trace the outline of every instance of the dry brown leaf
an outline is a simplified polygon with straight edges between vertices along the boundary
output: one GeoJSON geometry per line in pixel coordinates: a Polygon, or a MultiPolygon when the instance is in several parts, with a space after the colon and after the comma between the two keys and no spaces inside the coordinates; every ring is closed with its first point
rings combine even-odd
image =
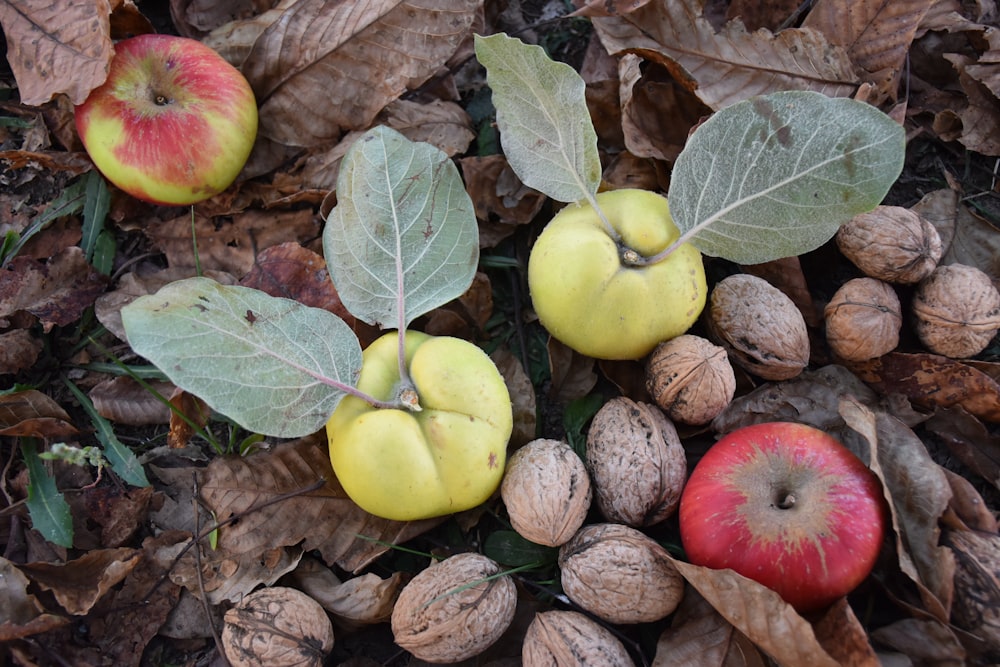
{"type": "Polygon", "coordinates": [[[118,485],[103,485],[86,489],[84,493],[84,501],[87,512],[86,519],[101,527],[101,545],[106,548],[116,548],[124,546],[147,521],[147,511],[153,496],[153,486],[125,489],[118,485]]]}
{"type": "MultiPolygon", "coordinates": [[[[258,252],[271,246],[286,242],[305,243],[320,236],[319,220],[312,210],[262,210],[252,209],[228,219],[220,218],[208,218],[196,215],[194,232],[197,238],[197,250],[203,269],[224,271],[241,278],[251,270],[258,252]]],[[[169,220],[154,222],[145,228],[146,233],[166,255],[171,267],[192,267],[196,265],[193,246],[190,212],[169,220]]]]}
{"type": "Polygon", "coordinates": [[[670,627],[664,630],[658,640],[652,667],[671,667],[675,665],[724,665],[728,667],[765,667],[768,663],[766,658],[754,644],[716,611],[697,591],[689,587],[671,621],[670,627]]]}
{"type": "MultiPolygon", "coordinates": [[[[985,155],[995,156],[1000,155],[1000,141],[996,137],[1000,131],[1000,113],[996,94],[986,82],[996,84],[995,77],[989,77],[986,73],[997,68],[995,62],[985,65],[976,65],[972,59],[967,56],[956,54],[946,54],[945,58],[952,62],[958,71],[960,84],[967,97],[968,104],[957,115],[957,119],[961,124],[961,132],[958,140],[969,149],[985,155]],[[987,76],[987,82],[969,74],[970,69],[982,76],[987,76]]],[[[995,58],[997,54],[993,53],[987,56],[995,58]]]]}
{"type": "Polygon", "coordinates": [[[884,356],[867,362],[852,363],[851,368],[863,381],[881,394],[899,393],[904,395],[916,405],[930,408],[960,406],[985,421],[1000,422],[1000,384],[988,375],[969,364],[938,355],[923,353],[892,352],[884,356]]]}
{"type": "Polygon", "coordinates": [[[996,533],[1000,525],[983,498],[972,483],[966,478],[945,468],[944,471],[952,492],[952,497],[949,503],[949,511],[962,522],[963,526],[971,530],[996,533]]]}
{"type": "Polygon", "coordinates": [[[960,407],[938,409],[926,423],[926,428],[943,442],[951,453],[975,473],[1000,489],[1000,438],[990,432],[982,422],[973,415],[960,407]]]}
{"type": "Polygon", "coordinates": [[[518,226],[531,223],[547,199],[540,193],[524,185],[514,173],[503,155],[493,155],[482,157],[466,157],[458,161],[468,193],[473,201],[480,232],[480,246],[484,248],[493,247],[516,231],[518,226]]]}
{"type": "Polygon", "coordinates": [[[1000,281],[1000,230],[985,218],[975,213],[966,206],[959,206],[956,210],[954,220],[954,234],[940,263],[945,264],[964,264],[976,267],[983,271],[995,281],[1000,281]]]}
{"type": "Polygon", "coordinates": [[[909,657],[908,665],[931,665],[938,667],[965,667],[966,652],[953,631],[943,622],[932,619],[905,618],[872,631],[872,638],[882,644],[892,647],[909,657]]]}
{"type": "Polygon", "coordinates": [[[428,143],[437,147],[450,157],[466,152],[475,137],[470,116],[458,103],[441,100],[433,100],[427,104],[406,100],[396,100],[388,105],[377,117],[377,122],[395,129],[412,141],[428,143]]]}
{"type": "Polygon", "coordinates": [[[39,588],[51,592],[59,603],[70,615],[84,615],[113,587],[124,579],[141,560],[141,551],[129,548],[95,549],[74,560],[64,563],[30,563],[19,567],[39,588]]]}
{"type": "Polygon", "coordinates": [[[114,52],[110,34],[110,19],[111,7],[108,0],[90,0],[68,3],[45,0],[5,0],[0,3],[0,23],[6,36],[8,48],[7,58],[15,75],[22,103],[37,106],[45,103],[58,93],[66,93],[74,104],[81,104],[93,89],[102,84],[107,77],[109,64],[114,52]]]}
{"type": "Polygon", "coordinates": [[[951,488],[940,466],[932,460],[922,441],[900,421],[882,412],[874,412],[851,398],[840,402],[840,411],[848,425],[869,442],[871,450],[871,468],[880,477],[890,508],[893,528],[896,535],[897,555],[901,570],[918,586],[926,609],[941,621],[947,620],[952,598],[952,583],[955,565],[954,558],[948,549],[939,545],[940,531],[938,521],[947,509],[951,496],[951,488]]]}
{"type": "Polygon", "coordinates": [[[184,448],[188,446],[197,429],[205,427],[212,415],[212,410],[204,400],[176,387],[169,396],[169,402],[174,409],[170,411],[167,441],[168,447],[175,449],[184,448]]]}
{"type": "Polygon", "coordinates": [[[28,258],[16,257],[11,261],[7,271],[0,273],[0,318],[7,317],[21,310],[27,311],[38,318],[47,333],[55,326],[64,326],[75,322],[105,289],[107,279],[92,268],[86,260],[81,247],[71,246],[60,252],[44,263],[28,258]]]}
{"type": "Polygon", "coordinates": [[[550,399],[557,403],[566,403],[587,395],[596,385],[599,375],[594,371],[595,359],[578,353],[550,336],[547,346],[549,360],[551,379],[549,394],[550,399]]]}
{"type": "Polygon", "coordinates": [[[27,329],[14,329],[0,333],[0,375],[13,375],[31,367],[36,361],[43,348],[43,343],[41,339],[35,336],[27,329]]]}
{"type": "MultiPolygon", "coordinates": [[[[384,545],[405,541],[440,523],[441,519],[412,522],[395,522],[375,517],[363,511],[348,498],[334,476],[326,449],[325,433],[275,446],[272,450],[258,453],[243,458],[223,457],[214,460],[203,473],[200,484],[202,498],[219,522],[240,513],[240,521],[220,528],[217,547],[202,559],[210,568],[220,568],[212,585],[222,590],[226,578],[237,573],[229,568],[270,555],[280,559],[285,556],[273,552],[282,547],[301,544],[306,551],[318,550],[329,565],[334,563],[349,571],[358,570],[390,547],[384,545]],[[323,480],[323,486],[271,504],[283,494],[294,494],[323,480]]],[[[241,581],[240,587],[225,587],[226,599],[234,599],[250,581],[241,581]]]]}
{"type": "Polygon", "coordinates": [[[78,432],[67,412],[56,401],[35,388],[21,391],[0,395],[0,435],[20,437],[33,437],[45,440],[52,440],[74,437],[78,432]]]}
{"type": "Polygon", "coordinates": [[[814,631],[820,644],[842,665],[850,665],[854,667],[877,667],[881,664],[871,644],[866,630],[856,616],[846,598],[841,598],[828,608],[821,617],[813,622],[814,631]]]}
{"type": "MultiPolygon", "coordinates": [[[[135,426],[167,423],[170,418],[170,410],[155,396],[131,377],[121,376],[105,380],[97,384],[87,393],[97,412],[104,418],[117,423],[135,426]]],[[[174,385],[168,382],[155,380],[146,382],[164,397],[173,394],[174,385]]]]}
{"type": "Polygon", "coordinates": [[[649,2],[651,0],[589,0],[581,7],[567,16],[574,17],[604,17],[625,15],[636,10],[649,2]]]}
{"type": "Polygon", "coordinates": [[[889,3],[882,0],[867,0],[847,2],[840,0],[820,0],[812,5],[802,27],[815,29],[823,33],[831,43],[844,47],[854,64],[866,73],[865,79],[878,87],[882,97],[895,97],[900,75],[905,65],[910,46],[921,21],[934,0],[895,0],[889,3]]]}
{"type": "Polygon", "coordinates": [[[260,32],[241,67],[255,91],[260,108],[260,135],[283,144],[306,147],[335,140],[346,130],[366,129],[383,107],[409,89],[417,88],[451,57],[468,34],[482,0],[380,0],[365,3],[300,0],[285,3],[280,14],[272,12],[275,20],[260,32]]]}
{"type": "Polygon", "coordinates": [[[46,632],[70,623],[71,618],[44,613],[44,607],[33,594],[29,592],[30,580],[15,564],[5,558],[0,558],[0,579],[3,583],[2,593],[3,603],[0,607],[0,642],[6,642],[46,632]]]}
{"type": "Polygon", "coordinates": [[[297,587],[314,599],[336,618],[338,624],[351,629],[364,625],[389,621],[397,595],[408,579],[408,575],[401,571],[394,572],[385,580],[371,572],[342,582],[330,568],[313,559],[304,559],[291,577],[297,587]]]}
{"type": "Polygon", "coordinates": [[[730,22],[718,33],[702,15],[701,3],[697,0],[656,0],[623,17],[593,19],[594,25],[607,50],[613,54],[632,52],[665,66],[677,80],[691,90],[709,107],[716,110],[756,95],[782,90],[814,90],[832,97],[851,96],[858,82],[852,64],[844,49],[829,43],[821,33],[807,29],[788,29],[775,34],[765,30],[749,33],[739,21],[730,22]]]}
{"type": "Polygon", "coordinates": [[[841,397],[852,396],[865,405],[875,405],[879,399],[876,394],[842,366],[831,365],[812,371],[806,371],[793,380],[762,385],[753,391],[732,401],[728,407],[713,420],[712,426],[717,433],[724,434],[743,426],[770,421],[791,421],[809,424],[833,435],[866,462],[869,457],[868,445],[849,428],[836,408],[841,397]]]}
{"type": "Polygon", "coordinates": [[[729,5],[726,15],[728,19],[740,19],[749,30],[755,30],[761,28],[766,28],[772,31],[776,31],[797,14],[801,9],[801,4],[799,0],[734,0],[729,5]]]}
{"type": "Polygon", "coordinates": [[[941,238],[942,246],[946,251],[950,246],[955,235],[959,210],[959,194],[952,188],[943,188],[930,192],[923,197],[910,209],[932,224],[941,238]]]}
{"type": "Polygon", "coordinates": [[[515,448],[527,443],[537,437],[537,407],[535,390],[520,360],[510,350],[507,346],[502,346],[489,355],[504,378],[511,398],[513,417],[513,429],[510,441],[510,447],[515,448]]]}
{"type": "Polygon", "coordinates": [[[634,155],[673,162],[684,147],[691,128],[712,111],[675,80],[663,66],[655,63],[645,63],[636,55],[629,53],[620,58],[619,68],[622,126],[626,148],[634,155]]]}
{"type": "Polygon", "coordinates": [[[674,564],[685,579],[730,623],[783,667],[798,667],[805,664],[814,667],[836,667],[840,665],[820,644],[812,626],[774,591],[729,569],[717,570],[675,560],[674,564]]]}
{"type": "Polygon", "coordinates": [[[249,18],[264,6],[268,7],[277,3],[271,0],[265,2],[252,0],[171,0],[170,7],[173,23],[180,33],[189,37],[196,38],[229,22],[249,18]]]}

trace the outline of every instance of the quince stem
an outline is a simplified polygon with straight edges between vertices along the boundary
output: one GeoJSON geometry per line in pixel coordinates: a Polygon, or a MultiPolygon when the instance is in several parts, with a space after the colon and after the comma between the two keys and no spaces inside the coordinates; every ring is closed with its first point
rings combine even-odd
{"type": "Polygon", "coordinates": [[[598,204],[595,195],[589,192],[585,192],[587,200],[601,221],[605,231],[612,240],[620,247],[623,245],[622,237],[610,222],[598,204]]]}

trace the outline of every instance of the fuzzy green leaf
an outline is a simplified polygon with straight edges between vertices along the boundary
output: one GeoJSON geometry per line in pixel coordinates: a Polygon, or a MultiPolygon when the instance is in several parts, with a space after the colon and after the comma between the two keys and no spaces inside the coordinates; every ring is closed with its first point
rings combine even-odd
{"type": "Polygon", "coordinates": [[[672,215],[683,237],[707,255],[723,257],[737,263],[752,264],[805,253],[828,241],[842,224],[879,204],[902,170],[905,147],[904,128],[873,106],[846,98],[830,98],[815,92],[794,91],[759,96],[722,109],[695,130],[675,163],[668,196],[672,215]]]}
{"type": "Polygon", "coordinates": [[[131,348],[161,369],[178,386],[189,391],[248,430],[276,437],[301,437],[321,429],[345,393],[343,387],[353,387],[360,372],[362,360],[359,342],[350,327],[340,318],[327,311],[244,287],[225,286],[206,278],[190,278],[169,284],[153,295],[144,296],[122,309],[123,322],[131,348]]]}
{"type": "Polygon", "coordinates": [[[386,328],[404,329],[414,319],[462,295],[474,279],[479,255],[479,239],[474,207],[456,167],[446,154],[430,144],[412,142],[400,133],[380,125],[363,134],[349,149],[339,169],[337,188],[338,203],[329,216],[323,238],[324,251],[333,281],[344,305],[357,319],[386,328]]]}
{"type": "Polygon", "coordinates": [[[476,57],[487,70],[487,81],[491,89],[504,153],[513,170],[525,184],[558,201],[567,203],[591,199],[598,189],[601,179],[601,168],[596,135],[585,100],[585,82],[570,65],[551,60],[542,48],[502,34],[487,37],[475,36],[476,57]]]}

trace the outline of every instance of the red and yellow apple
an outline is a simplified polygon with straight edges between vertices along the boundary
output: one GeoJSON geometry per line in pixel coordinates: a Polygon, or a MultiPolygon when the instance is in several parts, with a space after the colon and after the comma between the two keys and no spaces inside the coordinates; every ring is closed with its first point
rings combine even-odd
{"type": "Polygon", "coordinates": [[[887,510],[879,480],[859,458],[829,434],[807,425],[787,422],[770,422],[743,427],[724,436],[708,450],[695,467],[680,499],[679,518],[682,543],[690,563],[717,569],[731,569],[770,588],[800,612],[816,611],[851,592],[869,575],[878,557],[887,521],[887,510]]]}
{"type": "MultiPolygon", "coordinates": [[[[505,381],[490,357],[476,345],[461,339],[407,331],[405,335],[405,362],[420,410],[375,407],[359,396],[350,395],[341,400],[326,426],[333,470],[350,499],[371,514],[393,520],[414,520],[445,515],[474,507],[487,500],[500,484],[505,468],[506,450],[513,426],[512,406],[505,381]]],[[[398,336],[394,331],[377,339],[365,350],[357,389],[369,396],[388,403],[397,402],[405,388],[400,381],[398,336]]]]}
{"type": "Polygon", "coordinates": [[[684,243],[659,262],[631,265],[624,259],[629,252],[641,260],[664,251],[680,237],[664,196],[639,189],[624,189],[597,194],[597,204],[620,239],[614,239],[593,207],[585,201],[568,205],[555,215],[534,243],[529,259],[528,280],[533,306],[542,325],[553,337],[584,355],[602,359],[637,359],[649,353],[657,344],[686,332],[699,316],[706,302],[707,287],[701,254],[694,246],[684,243]]]}
{"type": "Polygon", "coordinates": [[[256,138],[258,117],[255,96],[243,75],[213,50],[196,40],[168,35],[146,34],[117,42],[107,80],[75,108],[75,125],[88,154],[105,177],[124,191],[144,201],[168,205],[185,205],[202,201],[231,186],[247,160],[256,138]]]}

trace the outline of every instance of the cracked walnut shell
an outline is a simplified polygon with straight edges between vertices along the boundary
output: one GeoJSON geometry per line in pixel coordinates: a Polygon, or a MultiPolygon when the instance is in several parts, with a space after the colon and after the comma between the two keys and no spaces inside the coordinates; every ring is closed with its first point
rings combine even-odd
{"type": "Polygon", "coordinates": [[[556,547],[568,541],[583,524],[591,504],[592,486],[584,463],[568,444],[559,440],[537,439],[516,450],[509,459],[500,490],[512,526],[516,532],[529,541],[547,546],[556,547]]]}
{"type": "Polygon", "coordinates": [[[594,416],[587,437],[586,463],[592,477],[598,506],[604,516],[610,521],[637,527],[649,526],[664,520],[676,512],[687,473],[686,456],[674,425],[656,406],[637,402],[625,397],[617,397],[608,401],[594,416]]]}
{"type": "Polygon", "coordinates": [[[331,622],[325,610],[316,600],[299,590],[286,587],[274,586],[253,592],[225,614],[221,640],[226,658],[233,667],[249,667],[259,665],[272,665],[276,667],[320,667],[334,645],[334,634],[331,622]]]}
{"type": "Polygon", "coordinates": [[[685,424],[699,425],[708,423],[730,403],[735,393],[736,383],[734,371],[725,349],[702,337],[690,334],[684,334],[671,340],[659,344],[650,357],[646,370],[646,384],[651,396],[673,421],[685,424]]]}
{"type": "Polygon", "coordinates": [[[836,234],[836,242],[842,254],[868,276],[892,283],[905,284],[917,283],[925,277],[936,267],[942,256],[943,248],[940,236],[932,224],[914,211],[896,206],[878,206],[874,210],[857,215],[841,227],[836,234]]]}
{"type": "Polygon", "coordinates": [[[902,323],[901,304],[893,287],[885,282],[872,278],[856,278],[846,282],[836,292],[824,311],[827,342],[835,355],[849,361],[864,361],[885,355],[897,347],[902,323]]]}
{"type": "Polygon", "coordinates": [[[988,275],[975,267],[959,264],[950,264],[937,267],[926,279],[919,284],[912,301],[912,308],[916,321],[916,332],[921,342],[932,352],[954,358],[968,358],[976,355],[987,347],[1000,328],[1000,294],[988,275]]]}
{"type": "Polygon", "coordinates": [[[526,667],[579,666],[598,665],[610,667],[633,667],[634,663],[623,645],[611,631],[582,613],[562,610],[553,610],[536,614],[526,632],[522,648],[522,664],[526,667]]]}
{"type": "Polygon", "coordinates": [[[459,662],[477,655],[493,644],[506,630],[513,619],[517,597],[516,588],[509,576],[494,577],[500,572],[499,566],[486,556],[476,553],[460,553],[432,565],[418,573],[401,591],[391,616],[391,627],[396,643],[421,660],[437,663],[459,662]]]}
{"type": "Polygon", "coordinates": [[[683,597],[684,581],[664,548],[653,539],[636,529],[620,524],[605,523],[585,526],[568,542],[560,548],[558,561],[563,591],[575,604],[609,622],[625,624],[651,622],[664,618],[675,610],[683,597]]]}
{"type": "Polygon", "coordinates": [[[788,296],[765,280],[749,274],[737,274],[726,277],[716,285],[711,294],[707,322],[710,335],[725,348],[733,361],[749,372],[765,380],[785,380],[797,376],[808,364],[810,352],[808,333],[802,314],[788,296]]]}

